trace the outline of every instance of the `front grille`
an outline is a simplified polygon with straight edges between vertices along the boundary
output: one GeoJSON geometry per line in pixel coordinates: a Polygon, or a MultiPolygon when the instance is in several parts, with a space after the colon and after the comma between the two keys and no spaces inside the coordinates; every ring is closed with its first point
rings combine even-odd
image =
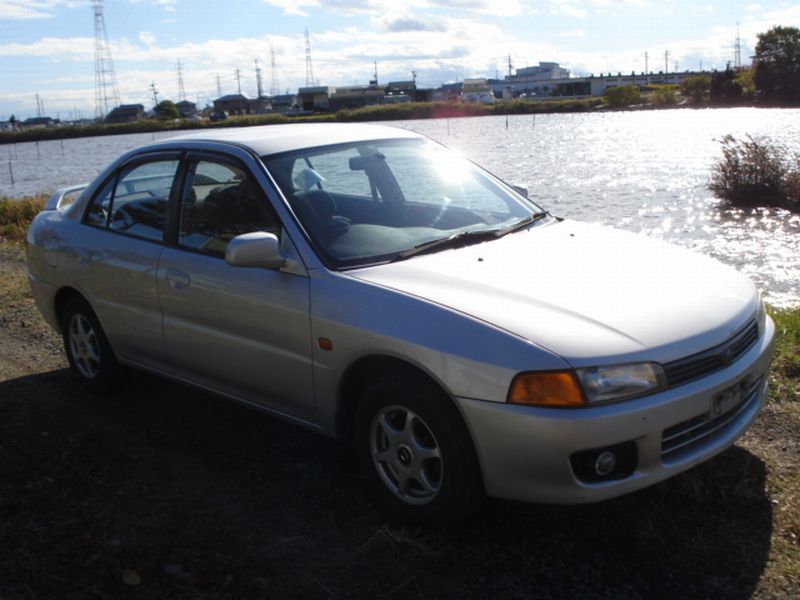
{"type": "Polygon", "coordinates": [[[673,426],[663,431],[662,437],[661,454],[662,459],[672,460],[678,458],[682,453],[690,451],[698,446],[711,440],[722,433],[727,426],[752,405],[758,398],[758,393],[763,381],[763,377],[757,379],[748,386],[741,401],[726,412],[714,417],[708,412],[673,426]]]}
{"type": "Polygon", "coordinates": [[[669,386],[674,387],[705,376],[715,371],[723,369],[732,363],[745,353],[758,339],[758,327],[757,322],[753,320],[735,334],[727,341],[715,347],[688,357],[665,364],[664,368],[669,386]]]}

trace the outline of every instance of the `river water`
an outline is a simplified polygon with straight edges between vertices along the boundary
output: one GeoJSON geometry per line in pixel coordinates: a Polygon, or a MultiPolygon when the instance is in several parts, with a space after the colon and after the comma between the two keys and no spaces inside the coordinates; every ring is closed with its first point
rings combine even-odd
{"type": "MultiPolygon", "coordinates": [[[[723,207],[706,188],[713,163],[721,156],[719,139],[728,134],[768,139],[800,153],[800,110],[738,108],[734,109],[680,110],[470,118],[405,121],[392,123],[425,134],[458,150],[507,181],[528,186],[532,198],[556,215],[618,227],[676,243],[715,257],[752,277],[773,306],[800,305],[800,216],[776,209],[732,210],[723,207]]],[[[171,132],[114,136],[0,146],[0,161],[8,163],[0,170],[0,194],[15,196],[51,191],[60,186],[91,180],[108,162],[129,148],[178,135],[171,132]]]]}

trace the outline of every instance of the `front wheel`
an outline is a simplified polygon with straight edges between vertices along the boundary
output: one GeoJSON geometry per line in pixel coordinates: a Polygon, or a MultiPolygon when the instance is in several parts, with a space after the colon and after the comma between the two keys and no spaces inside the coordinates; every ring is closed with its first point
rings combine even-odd
{"type": "Polygon", "coordinates": [[[365,388],[356,413],[355,430],[358,456],[368,484],[376,498],[390,514],[405,521],[433,525],[448,525],[463,519],[477,509],[484,497],[483,487],[474,447],[462,417],[450,400],[439,389],[419,376],[393,374],[381,378],[365,388]]]}
{"type": "Polygon", "coordinates": [[[67,302],[62,315],[62,331],[65,350],[71,369],[85,387],[94,391],[111,391],[119,381],[120,369],[102,328],[95,314],[87,302],[81,298],[74,297],[67,302]]]}

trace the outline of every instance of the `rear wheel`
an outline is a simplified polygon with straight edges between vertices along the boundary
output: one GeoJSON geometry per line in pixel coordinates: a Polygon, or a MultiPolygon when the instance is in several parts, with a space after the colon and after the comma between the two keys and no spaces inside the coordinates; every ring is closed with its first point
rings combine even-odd
{"type": "Polygon", "coordinates": [[[375,497],[391,515],[405,521],[435,525],[448,525],[463,519],[477,509],[484,497],[481,476],[471,438],[460,414],[443,392],[418,375],[404,373],[384,376],[366,387],[356,412],[355,427],[357,451],[364,475],[375,497]]]}
{"type": "Polygon", "coordinates": [[[100,323],[88,303],[77,295],[67,302],[62,315],[62,331],[65,350],[71,369],[84,386],[94,391],[110,391],[119,381],[120,369],[100,323]]]}

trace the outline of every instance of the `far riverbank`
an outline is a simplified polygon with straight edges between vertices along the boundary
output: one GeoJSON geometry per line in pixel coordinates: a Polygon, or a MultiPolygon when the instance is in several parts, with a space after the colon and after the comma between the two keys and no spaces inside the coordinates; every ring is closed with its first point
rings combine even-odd
{"type": "Polygon", "coordinates": [[[197,130],[216,128],[254,126],[288,123],[321,122],[359,122],[471,117],[501,115],[579,113],[592,111],[603,107],[605,103],[602,97],[582,99],[528,101],[523,100],[503,101],[488,105],[457,102],[437,102],[390,104],[342,110],[335,113],[326,113],[303,115],[266,114],[230,117],[222,121],[201,121],[185,119],[166,120],[148,119],[122,124],[100,124],[29,129],[12,132],[0,132],[0,144],[141,133],[154,133],[168,131],[197,130]]]}

